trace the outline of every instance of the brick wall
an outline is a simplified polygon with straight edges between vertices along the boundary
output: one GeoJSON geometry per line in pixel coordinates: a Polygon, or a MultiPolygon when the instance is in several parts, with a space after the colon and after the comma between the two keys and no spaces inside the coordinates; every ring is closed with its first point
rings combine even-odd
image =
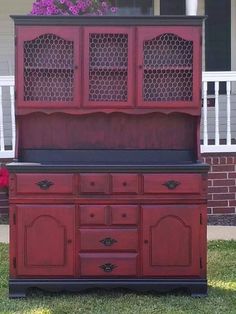
{"type": "Polygon", "coordinates": [[[3,214],[7,214],[8,212],[8,197],[6,189],[0,189],[0,215],[3,214]]]}
{"type": "Polygon", "coordinates": [[[222,214],[225,215],[236,214],[236,154],[203,154],[203,161],[209,164],[210,166],[208,185],[208,215],[222,214]]]}

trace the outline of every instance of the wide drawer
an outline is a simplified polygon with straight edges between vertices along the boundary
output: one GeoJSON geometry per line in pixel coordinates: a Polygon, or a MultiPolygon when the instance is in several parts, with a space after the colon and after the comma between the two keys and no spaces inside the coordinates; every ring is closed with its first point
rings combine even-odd
{"type": "Polygon", "coordinates": [[[95,250],[104,251],[110,251],[114,250],[125,251],[123,250],[130,251],[138,251],[138,236],[137,229],[80,229],[80,251],[91,251],[95,250]]]}
{"type": "Polygon", "coordinates": [[[143,189],[145,194],[179,194],[200,194],[202,189],[202,179],[201,175],[197,174],[144,174],[143,177],[143,189]]]}
{"type": "Polygon", "coordinates": [[[95,174],[80,174],[79,180],[80,192],[82,194],[108,194],[109,192],[109,175],[107,174],[97,174],[93,173],[95,174]]]}
{"type": "Polygon", "coordinates": [[[80,255],[80,270],[81,276],[100,276],[104,277],[119,276],[135,276],[137,273],[137,254],[133,253],[103,253],[99,254],[93,253],[84,253],[80,255]]]}
{"type": "Polygon", "coordinates": [[[73,174],[51,174],[47,173],[33,174],[19,173],[21,174],[16,174],[16,193],[22,193],[29,194],[27,193],[40,194],[72,194],[74,190],[74,182],[73,178],[74,178],[73,174]]]}
{"type": "Polygon", "coordinates": [[[136,174],[112,174],[111,179],[112,177],[112,193],[115,194],[138,194],[138,175],[136,174]]]}

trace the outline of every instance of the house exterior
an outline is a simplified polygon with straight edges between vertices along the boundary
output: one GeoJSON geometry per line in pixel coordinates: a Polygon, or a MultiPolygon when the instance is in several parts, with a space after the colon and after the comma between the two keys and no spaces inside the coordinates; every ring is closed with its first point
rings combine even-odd
{"type": "MultiPolygon", "coordinates": [[[[197,15],[208,15],[203,31],[203,84],[202,95],[203,99],[202,130],[202,158],[212,166],[209,175],[209,206],[208,213],[210,222],[219,221],[236,224],[236,122],[236,0],[198,0],[198,6],[197,15]]],[[[13,23],[8,15],[26,14],[30,12],[33,0],[21,0],[20,3],[12,0],[1,3],[0,22],[0,161],[3,162],[14,157],[15,126],[14,121],[14,34],[13,23]]],[[[185,0],[148,0],[144,1],[126,0],[114,0],[113,4],[119,7],[120,14],[131,15],[146,15],[185,14],[186,10],[185,0]]],[[[7,207],[5,192],[0,192],[0,212],[7,212],[7,207]]]]}

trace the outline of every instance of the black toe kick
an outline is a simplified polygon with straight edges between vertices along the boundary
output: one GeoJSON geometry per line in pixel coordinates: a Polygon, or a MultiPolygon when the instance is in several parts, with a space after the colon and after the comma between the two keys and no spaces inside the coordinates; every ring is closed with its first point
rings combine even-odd
{"type": "Polygon", "coordinates": [[[179,290],[187,292],[193,297],[200,297],[207,296],[207,280],[203,279],[10,279],[9,284],[9,298],[21,298],[26,297],[27,291],[32,288],[37,288],[45,291],[54,292],[61,292],[65,291],[74,292],[78,292],[93,288],[101,288],[105,289],[120,288],[126,288],[132,290],[144,292],[149,291],[153,291],[162,293],[178,291],[179,290]]]}

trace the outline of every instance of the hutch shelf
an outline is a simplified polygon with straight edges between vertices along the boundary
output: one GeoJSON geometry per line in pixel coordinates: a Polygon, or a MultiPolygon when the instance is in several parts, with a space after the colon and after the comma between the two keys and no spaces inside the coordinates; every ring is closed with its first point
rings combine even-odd
{"type": "Polygon", "coordinates": [[[94,287],[110,288],[121,287],[144,291],[153,290],[164,292],[179,289],[187,290],[194,296],[207,295],[206,264],[206,229],[207,177],[208,165],[200,162],[199,139],[201,104],[201,38],[203,17],[161,16],[157,17],[51,17],[13,16],[15,24],[16,62],[16,93],[17,153],[16,160],[8,165],[10,172],[10,266],[9,293],[11,298],[24,297],[29,288],[38,288],[50,291],[79,291],[94,287]]]}

